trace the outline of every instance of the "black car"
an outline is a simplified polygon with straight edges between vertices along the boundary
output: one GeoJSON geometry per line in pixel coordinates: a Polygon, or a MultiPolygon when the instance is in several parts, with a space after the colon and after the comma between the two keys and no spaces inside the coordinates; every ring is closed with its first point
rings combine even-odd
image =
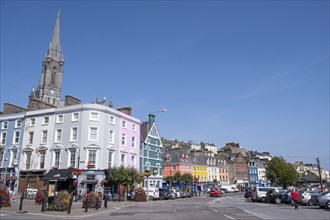
{"type": "Polygon", "coordinates": [[[166,200],[171,198],[171,191],[168,189],[161,189],[160,187],[159,192],[159,199],[162,200],[166,200]]]}
{"type": "Polygon", "coordinates": [[[270,189],[272,190],[268,190],[266,194],[266,202],[274,203],[279,204],[283,201],[282,200],[283,195],[288,191],[286,190],[282,190],[274,189],[270,189]]]}
{"type": "Polygon", "coordinates": [[[244,198],[248,199],[246,200],[251,200],[252,198],[252,190],[246,190],[244,196],[244,198]]]}

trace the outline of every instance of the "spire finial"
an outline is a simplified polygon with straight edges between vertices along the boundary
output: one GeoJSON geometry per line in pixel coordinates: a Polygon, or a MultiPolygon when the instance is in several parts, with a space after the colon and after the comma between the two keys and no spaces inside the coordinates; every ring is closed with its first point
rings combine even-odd
{"type": "Polygon", "coordinates": [[[49,46],[48,53],[48,57],[58,61],[63,60],[64,60],[63,57],[61,49],[60,40],[60,10],[58,10],[54,29],[51,42],[49,46]]]}

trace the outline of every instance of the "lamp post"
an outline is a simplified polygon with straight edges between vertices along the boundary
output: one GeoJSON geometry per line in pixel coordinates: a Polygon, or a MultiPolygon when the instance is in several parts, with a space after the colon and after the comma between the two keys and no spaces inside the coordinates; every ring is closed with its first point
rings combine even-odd
{"type": "Polygon", "coordinates": [[[150,170],[148,169],[144,171],[144,175],[146,178],[146,182],[147,188],[146,186],[147,194],[147,203],[149,200],[149,184],[148,179],[151,174],[150,170]]]}
{"type": "Polygon", "coordinates": [[[149,114],[152,114],[160,112],[166,112],[168,110],[165,108],[162,109],[157,111],[150,112],[149,114]]]}

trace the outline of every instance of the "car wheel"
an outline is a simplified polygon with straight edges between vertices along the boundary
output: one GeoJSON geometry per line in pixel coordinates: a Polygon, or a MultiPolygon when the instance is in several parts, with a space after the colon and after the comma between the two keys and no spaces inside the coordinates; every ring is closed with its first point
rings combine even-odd
{"type": "Polygon", "coordinates": [[[279,198],[275,198],[275,202],[276,204],[280,204],[281,203],[281,199],[279,198]]]}
{"type": "Polygon", "coordinates": [[[330,201],[327,201],[326,204],[326,208],[329,209],[330,209],[330,201]]]}
{"type": "Polygon", "coordinates": [[[266,198],[264,197],[262,197],[261,200],[261,202],[265,203],[266,202],[266,198]]]}
{"type": "Polygon", "coordinates": [[[312,206],[312,201],[310,200],[309,199],[307,204],[310,206],[312,206]]]}

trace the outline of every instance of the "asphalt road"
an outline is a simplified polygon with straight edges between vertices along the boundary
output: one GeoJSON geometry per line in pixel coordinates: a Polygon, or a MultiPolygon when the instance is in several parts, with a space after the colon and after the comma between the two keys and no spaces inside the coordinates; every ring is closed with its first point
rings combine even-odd
{"type": "MultiPolygon", "coordinates": [[[[203,195],[200,197],[171,200],[134,203],[128,206],[119,208],[108,212],[103,212],[97,215],[91,216],[80,216],[79,218],[72,216],[62,217],[57,217],[57,219],[100,219],[123,220],[146,220],[150,219],[161,220],[166,219],[173,220],[186,219],[192,220],[196,219],[201,220],[213,219],[228,220],[257,220],[261,219],[266,220],[311,220],[315,219],[320,220],[330,220],[330,210],[322,209],[318,207],[300,206],[300,210],[295,210],[293,206],[284,204],[275,204],[261,203],[248,201],[243,198],[243,193],[230,193],[224,195],[220,198],[211,198],[203,195]]],[[[0,219],[45,219],[45,216],[28,213],[0,213],[0,219]]],[[[49,216],[46,219],[56,219],[49,216]]]]}

